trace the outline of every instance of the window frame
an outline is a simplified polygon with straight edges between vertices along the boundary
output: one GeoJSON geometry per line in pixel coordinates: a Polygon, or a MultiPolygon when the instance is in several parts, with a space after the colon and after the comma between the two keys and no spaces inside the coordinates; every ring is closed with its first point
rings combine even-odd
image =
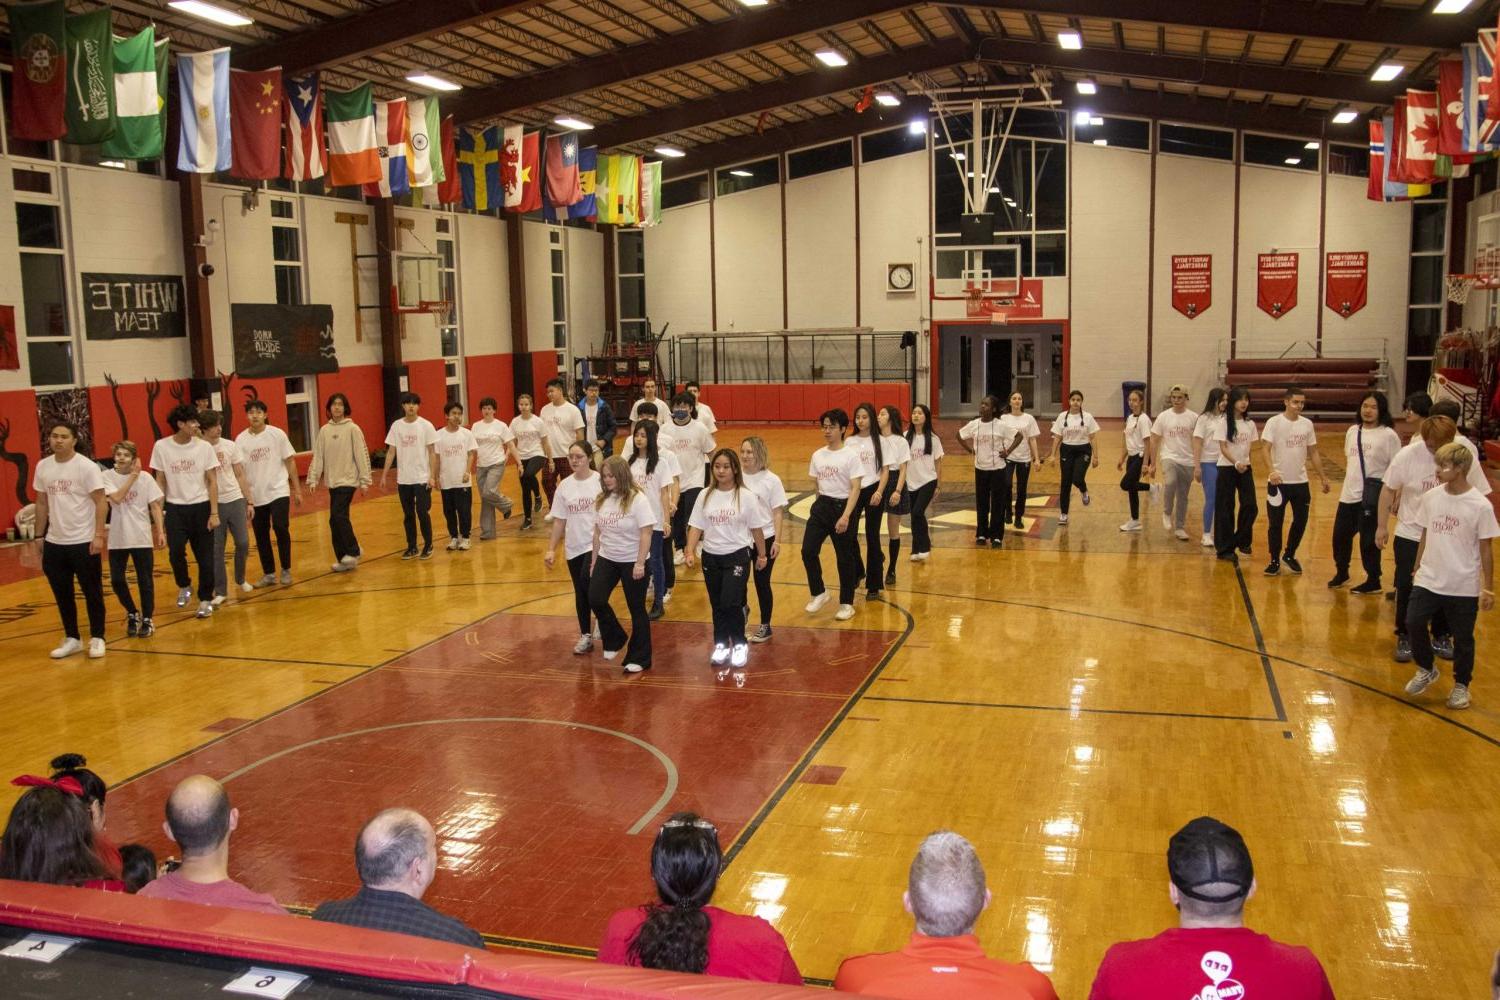
{"type": "Polygon", "coordinates": [[[615,327],[621,342],[636,343],[644,342],[644,334],[647,329],[646,300],[646,271],[645,230],[639,227],[615,227],[614,240],[616,266],[615,327]],[[638,234],[641,240],[641,271],[626,271],[620,263],[625,258],[620,252],[620,241],[627,233],[638,234]],[[638,300],[642,304],[641,316],[626,316],[624,309],[625,297],[624,290],[627,281],[639,283],[640,289],[638,300]],[[627,324],[631,325],[633,330],[639,330],[642,336],[628,336],[626,330],[627,324]]]}
{"type": "Polygon", "coordinates": [[[1154,148],[1156,155],[1179,157],[1189,159],[1205,159],[1214,162],[1235,164],[1239,162],[1239,142],[1237,129],[1212,126],[1181,122],[1169,119],[1156,119],[1153,131],[1154,148]],[[1164,148],[1161,131],[1163,127],[1178,128],[1230,135],[1230,155],[1226,158],[1174,151],[1164,148]]]}
{"type": "MultiPolygon", "coordinates": [[[[435,242],[438,247],[438,268],[441,287],[451,282],[451,305],[447,314],[434,316],[438,336],[440,353],[445,365],[445,382],[449,401],[465,402],[464,364],[464,349],[459,299],[460,263],[460,250],[457,229],[449,215],[447,230],[435,224],[435,242]],[[441,248],[444,243],[451,244],[452,267],[445,266],[441,248]],[[454,350],[451,354],[445,349],[444,334],[451,332],[454,350]],[[451,321],[444,323],[445,317],[451,321]]],[[[436,222],[445,221],[445,216],[439,215],[436,222]]]]}
{"type": "Polygon", "coordinates": [[[296,376],[283,376],[283,383],[285,394],[285,406],[287,414],[287,429],[289,440],[292,423],[291,416],[293,406],[304,407],[305,416],[304,425],[309,437],[307,450],[297,450],[297,454],[310,454],[319,425],[316,411],[317,391],[316,376],[311,374],[296,376]],[[300,388],[293,390],[290,385],[295,381],[300,383],[300,388]]]}
{"type": "Polygon", "coordinates": [[[1240,165],[1271,169],[1277,169],[1303,175],[1320,175],[1325,168],[1325,159],[1328,142],[1322,139],[1315,140],[1311,137],[1302,137],[1244,129],[1239,129],[1238,151],[1240,165]],[[1304,157],[1310,153],[1316,153],[1316,161],[1310,168],[1301,165],[1293,166],[1283,163],[1274,163],[1252,162],[1245,157],[1245,142],[1250,137],[1279,140],[1298,144],[1304,157]],[[1316,151],[1306,149],[1306,143],[1315,141],[1319,144],[1316,151]]]}
{"type": "Polygon", "coordinates": [[[269,198],[268,210],[272,232],[272,264],[278,305],[302,305],[308,302],[307,277],[305,254],[305,240],[302,228],[303,215],[300,211],[299,201],[296,197],[277,196],[269,198]],[[295,240],[296,260],[279,260],[276,256],[276,235],[278,230],[291,231],[295,240]],[[291,287],[296,288],[296,302],[283,302],[281,278],[283,272],[291,272],[295,279],[291,287]],[[277,216],[272,206],[281,205],[290,207],[291,216],[277,216]]]}
{"type": "Polygon", "coordinates": [[[77,310],[76,268],[71,249],[69,200],[61,189],[66,182],[65,173],[56,162],[35,160],[17,157],[25,163],[45,163],[54,181],[49,193],[12,190],[12,220],[18,224],[14,210],[23,204],[43,205],[56,209],[59,247],[19,246],[19,227],[17,231],[17,261],[29,255],[55,257],[62,263],[62,311],[65,333],[61,336],[32,336],[28,333],[30,314],[23,281],[21,302],[28,321],[18,324],[17,337],[18,353],[25,351],[27,380],[34,392],[43,393],[81,387],[82,380],[83,355],[77,310]],[[32,343],[69,344],[70,381],[61,383],[37,383],[31,369],[29,348],[32,343]]]}

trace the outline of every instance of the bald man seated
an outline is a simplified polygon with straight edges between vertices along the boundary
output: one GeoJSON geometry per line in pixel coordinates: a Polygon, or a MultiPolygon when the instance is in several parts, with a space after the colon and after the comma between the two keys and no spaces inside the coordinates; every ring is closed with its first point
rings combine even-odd
{"type": "Polygon", "coordinates": [[[481,934],[456,919],[442,914],[420,901],[436,874],[436,836],[430,823],[417,812],[402,807],[383,810],[365,824],[355,843],[355,860],[362,887],[354,897],[322,904],[312,915],[312,919],[445,941],[481,949],[485,946],[481,934]]]}
{"type": "Polygon", "coordinates": [[[239,825],[239,811],[231,807],[226,791],[219,782],[205,775],[194,775],[179,782],[167,800],[164,830],[179,846],[183,857],[178,868],[146,884],[137,894],[141,896],[284,915],[285,911],[270,895],[255,892],[229,877],[228,869],[230,836],[239,825]]]}

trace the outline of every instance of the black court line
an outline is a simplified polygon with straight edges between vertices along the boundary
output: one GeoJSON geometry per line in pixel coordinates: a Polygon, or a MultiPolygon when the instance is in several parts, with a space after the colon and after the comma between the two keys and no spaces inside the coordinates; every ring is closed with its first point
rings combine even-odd
{"type": "Polygon", "coordinates": [[[1226,714],[1099,708],[1011,703],[999,703],[959,700],[932,699],[871,695],[865,700],[875,702],[888,702],[938,706],[1069,713],[1124,716],[1170,718],[1246,722],[1283,722],[1286,720],[1271,716],[1231,715],[1226,714]]]}
{"type": "Polygon", "coordinates": [[[113,646],[107,650],[112,654],[121,653],[129,655],[146,655],[168,657],[202,658],[227,661],[241,661],[261,663],[281,664],[293,666],[323,666],[346,669],[367,670],[373,665],[364,664],[285,658],[260,657],[223,653],[188,652],[137,647],[113,646]]]}
{"type": "Polygon", "coordinates": [[[1237,560],[1234,565],[1235,574],[1259,654],[1268,689],[1276,712],[1277,721],[1286,722],[1287,717],[1284,705],[1268,655],[1263,636],[1241,566],[1237,560]]]}

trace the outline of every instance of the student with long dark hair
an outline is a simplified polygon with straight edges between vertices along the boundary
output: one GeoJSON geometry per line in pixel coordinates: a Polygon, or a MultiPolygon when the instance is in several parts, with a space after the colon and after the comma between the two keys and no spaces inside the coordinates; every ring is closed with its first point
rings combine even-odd
{"type": "Polygon", "coordinates": [[[568,456],[571,474],[557,483],[552,508],[552,530],[543,559],[548,570],[552,569],[555,561],[555,550],[559,541],[564,541],[564,553],[574,590],[575,608],[581,636],[573,648],[574,655],[588,654],[593,648],[589,589],[595,506],[600,490],[600,478],[591,465],[594,446],[585,438],[575,442],[569,449],[568,456]]]}
{"type": "Polygon", "coordinates": [[[612,456],[604,462],[600,475],[601,490],[595,502],[595,515],[589,595],[591,608],[599,623],[606,659],[613,659],[624,647],[626,651],[624,673],[631,676],[652,668],[651,621],[645,604],[646,570],[652,533],[658,526],[654,510],[634,481],[628,462],[621,456],[612,456]],[[631,632],[627,635],[610,603],[610,597],[617,583],[623,589],[631,618],[631,632]]]}
{"type": "Polygon", "coordinates": [[[523,517],[521,530],[531,530],[533,510],[540,511],[542,507],[542,490],[536,476],[551,462],[546,424],[532,412],[533,400],[529,394],[521,393],[517,399],[518,414],[509,424],[514,440],[513,454],[518,467],[522,495],[523,517]]]}
{"type": "Polygon", "coordinates": [[[1216,514],[1216,491],[1220,450],[1216,435],[1217,429],[1223,422],[1228,403],[1228,393],[1224,388],[1216,386],[1209,391],[1205,408],[1196,420],[1193,432],[1194,478],[1201,483],[1204,495],[1201,547],[1214,547],[1214,522],[1216,514]]]}
{"type": "Polygon", "coordinates": [[[1333,590],[1348,584],[1353,544],[1356,535],[1360,543],[1360,557],[1365,576],[1364,582],[1352,588],[1351,593],[1366,596],[1382,593],[1381,552],[1375,542],[1380,495],[1386,470],[1402,446],[1385,393],[1371,390],[1363,396],[1357,410],[1356,423],[1347,429],[1344,444],[1345,474],[1333,527],[1332,549],[1336,572],[1326,585],[1333,590]]]}
{"type": "Polygon", "coordinates": [[[809,514],[801,546],[802,559],[812,597],[804,609],[809,614],[816,614],[830,599],[824,581],[820,557],[823,541],[831,539],[837,561],[840,603],[835,618],[841,621],[854,617],[854,593],[859,574],[858,542],[854,526],[861,492],[864,470],[860,457],[843,441],[850,419],[844,410],[836,408],[825,412],[819,421],[826,445],[814,453],[809,463],[809,476],[815,484],[817,495],[809,514]]]}
{"type": "Polygon", "coordinates": [[[751,436],[742,441],[740,454],[745,486],[757,495],[766,508],[769,516],[762,528],[767,556],[764,566],[757,565],[753,572],[761,625],[748,636],[751,643],[764,643],[772,638],[771,620],[774,604],[772,577],[775,562],[780,552],[779,539],[788,502],[783,482],[778,475],[768,469],[768,451],[764,440],[757,436],[751,436]]]}
{"type": "Polygon", "coordinates": [[[858,562],[857,576],[863,576],[867,596],[877,596],[882,588],[884,558],[880,545],[880,523],[884,515],[884,500],[889,474],[885,461],[883,443],[877,431],[877,415],[872,403],[860,403],[855,407],[852,418],[853,431],[844,444],[860,459],[862,485],[856,509],[855,529],[863,521],[865,538],[865,554],[858,562]]]}
{"type": "Polygon", "coordinates": [[[910,413],[911,421],[905,436],[910,454],[906,484],[911,520],[912,546],[911,562],[926,561],[930,557],[931,541],[927,510],[940,491],[940,469],[944,452],[940,436],[933,432],[930,408],[923,404],[914,404],[910,413]]]}
{"type": "Polygon", "coordinates": [[[688,517],[689,528],[684,563],[691,569],[700,543],[702,547],[704,579],[713,617],[714,645],[710,658],[721,681],[732,671],[737,686],[744,686],[748,653],[745,611],[752,568],[764,569],[767,559],[763,526],[770,516],[756,494],[745,486],[737,452],[722,447],[713,453],[710,463],[712,482],[702,493],[688,517]]]}
{"type": "Polygon", "coordinates": [[[962,427],[958,433],[959,443],[974,456],[976,511],[976,545],[1002,546],[1009,504],[1005,490],[1005,466],[1012,442],[1020,436],[1010,431],[998,420],[1000,405],[997,396],[987,394],[979,403],[979,417],[962,427]]]}
{"type": "Polygon", "coordinates": [[[732,913],[710,905],[724,861],[715,825],[692,813],[678,812],[663,824],[652,847],[651,870],[659,901],[619,911],[610,918],[597,956],[600,962],[662,970],[795,985],[802,985],[801,975],[782,936],[763,918],[732,913]]]}
{"type": "Polygon", "coordinates": [[[903,435],[903,422],[899,411],[895,406],[885,405],[877,413],[880,438],[887,480],[882,492],[884,498],[881,505],[885,510],[888,540],[888,556],[884,581],[887,586],[896,584],[896,566],[901,546],[900,536],[903,516],[910,510],[909,496],[906,488],[911,460],[910,444],[903,435]]]}
{"type": "Polygon", "coordinates": [[[95,852],[112,878],[123,870],[121,851],[105,833],[107,820],[106,809],[107,785],[97,773],[87,767],[87,760],[83,755],[75,753],[64,753],[52,759],[49,765],[53,772],[50,776],[51,781],[58,782],[67,777],[77,782],[81,789],[80,795],[89,814],[94,837],[95,852]]]}
{"type": "Polygon", "coordinates": [[[1130,410],[1123,429],[1123,451],[1116,468],[1125,471],[1119,487],[1127,493],[1131,519],[1119,526],[1123,532],[1139,532],[1144,528],[1140,520],[1140,493],[1148,491],[1149,487],[1141,482],[1142,477],[1150,478],[1154,471],[1155,441],[1152,435],[1152,420],[1145,410],[1144,392],[1134,388],[1127,397],[1130,410]]]}
{"type": "Polygon", "coordinates": [[[328,523],[336,560],[331,568],[333,572],[349,572],[357,567],[362,551],[352,525],[350,511],[356,490],[366,496],[373,481],[367,444],[361,428],[352,419],[352,407],[346,395],[335,391],[324,404],[328,421],[320,428],[315,441],[306,487],[312,491],[320,480],[326,481],[330,495],[328,523]]]}
{"type": "Polygon", "coordinates": [[[1023,521],[1027,506],[1029,477],[1033,460],[1040,461],[1041,456],[1038,443],[1040,432],[1035,416],[1025,412],[1023,394],[1017,391],[1009,395],[1007,411],[999,418],[1009,437],[1020,434],[1021,440],[1008,455],[1005,471],[1005,490],[1013,506],[1013,526],[1018,530],[1024,527],[1023,521]]]}
{"type": "Polygon", "coordinates": [[[1237,562],[1237,553],[1250,555],[1253,541],[1253,528],[1258,512],[1251,460],[1251,447],[1258,438],[1257,426],[1248,416],[1250,397],[1248,387],[1236,386],[1230,390],[1225,421],[1215,428],[1215,439],[1221,448],[1217,465],[1215,539],[1218,559],[1237,562]]]}
{"type": "Polygon", "coordinates": [[[12,780],[11,784],[27,788],[13,806],[0,843],[0,879],[124,892],[124,884],[108,870],[96,851],[92,821],[83,797],[83,788],[75,778],[68,777],[55,781],[33,776],[22,776],[12,780]]]}
{"type": "Polygon", "coordinates": [[[213,532],[218,526],[218,458],[211,446],[199,436],[198,410],[190,404],[180,404],[168,413],[167,421],[173,434],[156,442],[148,462],[164,495],[164,520],[170,563],[178,589],[177,607],[186,607],[193,595],[186,554],[191,546],[198,569],[198,618],[208,618],[213,612],[213,532]]]}
{"type": "Polygon", "coordinates": [[[657,520],[657,526],[652,533],[649,562],[653,599],[649,614],[652,620],[659,620],[665,613],[665,604],[670,600],[671,586],[675,581],[675,569],[668,552],[666,531],[676,513],[679,493],[680,470],[676,456],[672,450],[659,448],[660,426],[651,417],[644,417],[634,425],[630,440],[622,453],[629,462],[633,478],[651,505],[657,520]]]}
{"type": "Polygon", "coordinates": [[[142,474],[135,443],[121,440],[112,449],[114,468],[103,472],[110,509],[108,532],[108,556],[112,589],[127,613],[127,637],[148,638],[154,633],[154,549],[166,547],[162,507],[163,495],[155,480],[142,474]],[[127,569],[133,564],[140,593],[140,605],[132,598],[127,569]]]}
{"type": "Polygon", "coordinates": [[[1044,462],[1057,453],[1061,479],[1059,505],[1059,525],[1068,524],[1072,491],[1076,487],[1081,494],[1085,507],[1091,502],[1085,479],[1088,469],[1099,467],[1099,458],[1095,440],[1100,428],[1094,417],[1083,409],[1084,394],[1076,388],[1069,393],[1069,407],[1055,419],[1052,428],[1053,446],[1044,462]]]}

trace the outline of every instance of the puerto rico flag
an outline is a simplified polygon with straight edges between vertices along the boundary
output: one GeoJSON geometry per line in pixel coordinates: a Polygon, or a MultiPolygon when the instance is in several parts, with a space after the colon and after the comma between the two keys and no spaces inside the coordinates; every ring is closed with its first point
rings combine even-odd
{"type": "Polygon", "coordinates": [[[283,177],[293,180],[309,180],[324,177],[327,157],[324,145],[324,121],[322,96],[317,73],[301,77],[290,77],[285,80],[283,116],[287,128],[283,177]]]}
{"type": "Polygon", "coordinates": [[[380,182],[365,185],[365,193],[370,197],[404,194],[410,191],[408,158],[406,142],[407,130],[407,105],[405,97],[375,102],[375,127],[381,167],[380,182]]]}

